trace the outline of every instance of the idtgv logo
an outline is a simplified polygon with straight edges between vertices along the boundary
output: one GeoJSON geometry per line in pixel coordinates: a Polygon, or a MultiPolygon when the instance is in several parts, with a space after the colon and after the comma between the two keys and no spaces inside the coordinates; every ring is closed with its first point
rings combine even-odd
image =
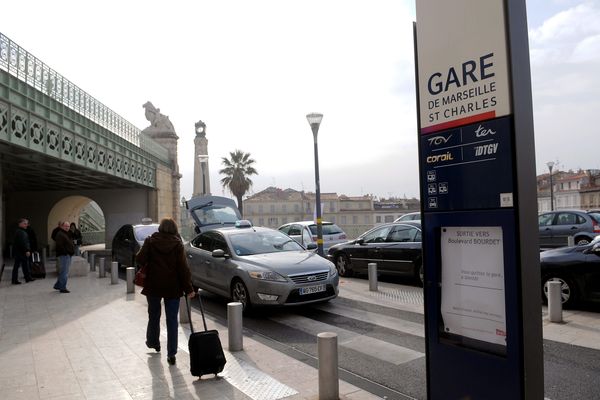
{"type": "Polygon", "coordinates": [[[430,147],[431,146],[438,146],[444,144],[445,144],[449,141],[452,136],[452,135],[447,136],[449,137],[440,136],[436,136],[428,139],[430,147]]]}

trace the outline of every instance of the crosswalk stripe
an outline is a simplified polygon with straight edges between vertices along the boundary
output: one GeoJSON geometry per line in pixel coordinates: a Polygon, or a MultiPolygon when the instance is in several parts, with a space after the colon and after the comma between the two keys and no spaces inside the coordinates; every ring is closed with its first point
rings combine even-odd
{"type": "Polygon", "coordinates": [[[307,318],[290,314],[269,318],[272,320],[279,323],[310,334],[315,336],[323,332],[333,332],[337,334],[338,338],[338,344],[342,346],[378,359],[397,365],[405,363],[425,356],[425,354],[405,347],[396,345],[371,337],[357,334],[351,331],[307,318]]]}
{"type": "Polygon", "coordinates": [[[378,314],[374,314],[363,310],[359,310],[346,306],[331,303],[326,305],[317,305],[312,307],[329,312],[346,317],[355,319],[366,322],[372,323],[376,325],[405,333],[424,338],[425,336],[424,329],[424,325],[394,317],[378,314]]]}

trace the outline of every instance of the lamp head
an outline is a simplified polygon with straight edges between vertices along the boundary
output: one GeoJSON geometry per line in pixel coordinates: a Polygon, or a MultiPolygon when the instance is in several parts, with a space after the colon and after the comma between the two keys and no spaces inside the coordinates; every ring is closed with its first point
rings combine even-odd
{"type": "Polygon", "coordinates": [[[548,163],[547,161],[547,165],[550,171],[552,171],[553,167],[555,163],[553,161],[549,161],[548,163]]]}

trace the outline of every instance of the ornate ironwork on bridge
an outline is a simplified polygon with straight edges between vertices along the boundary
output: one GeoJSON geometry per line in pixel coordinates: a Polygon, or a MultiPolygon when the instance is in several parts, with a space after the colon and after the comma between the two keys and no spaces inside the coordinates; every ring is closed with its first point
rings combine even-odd
{"type": "Polygon", "coordinates": [[[168,150],[145,135],[136,127],[52,69],[8,38],[0,33],[0,140],[103,173],[115,176],[148,187],[156,187],[156,164],[171,165],[168,150]]]}

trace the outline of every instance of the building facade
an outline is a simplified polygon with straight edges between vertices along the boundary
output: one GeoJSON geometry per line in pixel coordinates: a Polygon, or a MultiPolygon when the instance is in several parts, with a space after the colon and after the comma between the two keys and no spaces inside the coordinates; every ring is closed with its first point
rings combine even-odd
{"type": "MultiPolygon", "coordinates": [[[[322,220],[334,223],[344,230],[349,238],[354,238],[376,225],[386,222],[391,222],[403,214],[420,210],[420,203],[418,199],[396,199],[384,201],[377,200],[372,195],[360,196],[348,196],[335,193],[321,193],[321,202],[322,220]]],[[[315,220],[315,212],[316,198],[315,193],[270,187],[264,190],[246,198],[243,203],[245,217],[251,221],[254,225],[270,227],[275,229],[286,223],[298,221],[315,220]]]]}
{"type": "Polygon", "coordinates": [[[537,176],[538,208],[539,213],[550,211],[552,206],[551,195],[553,198],[554,210],[567,209],[580,209],[585,210],[600,209],[600,170],[591,169],[589,170],[567,171],[556,170],[552,174],[552,190],[550,190],[550,174],[548,173],[537,176]]]}

